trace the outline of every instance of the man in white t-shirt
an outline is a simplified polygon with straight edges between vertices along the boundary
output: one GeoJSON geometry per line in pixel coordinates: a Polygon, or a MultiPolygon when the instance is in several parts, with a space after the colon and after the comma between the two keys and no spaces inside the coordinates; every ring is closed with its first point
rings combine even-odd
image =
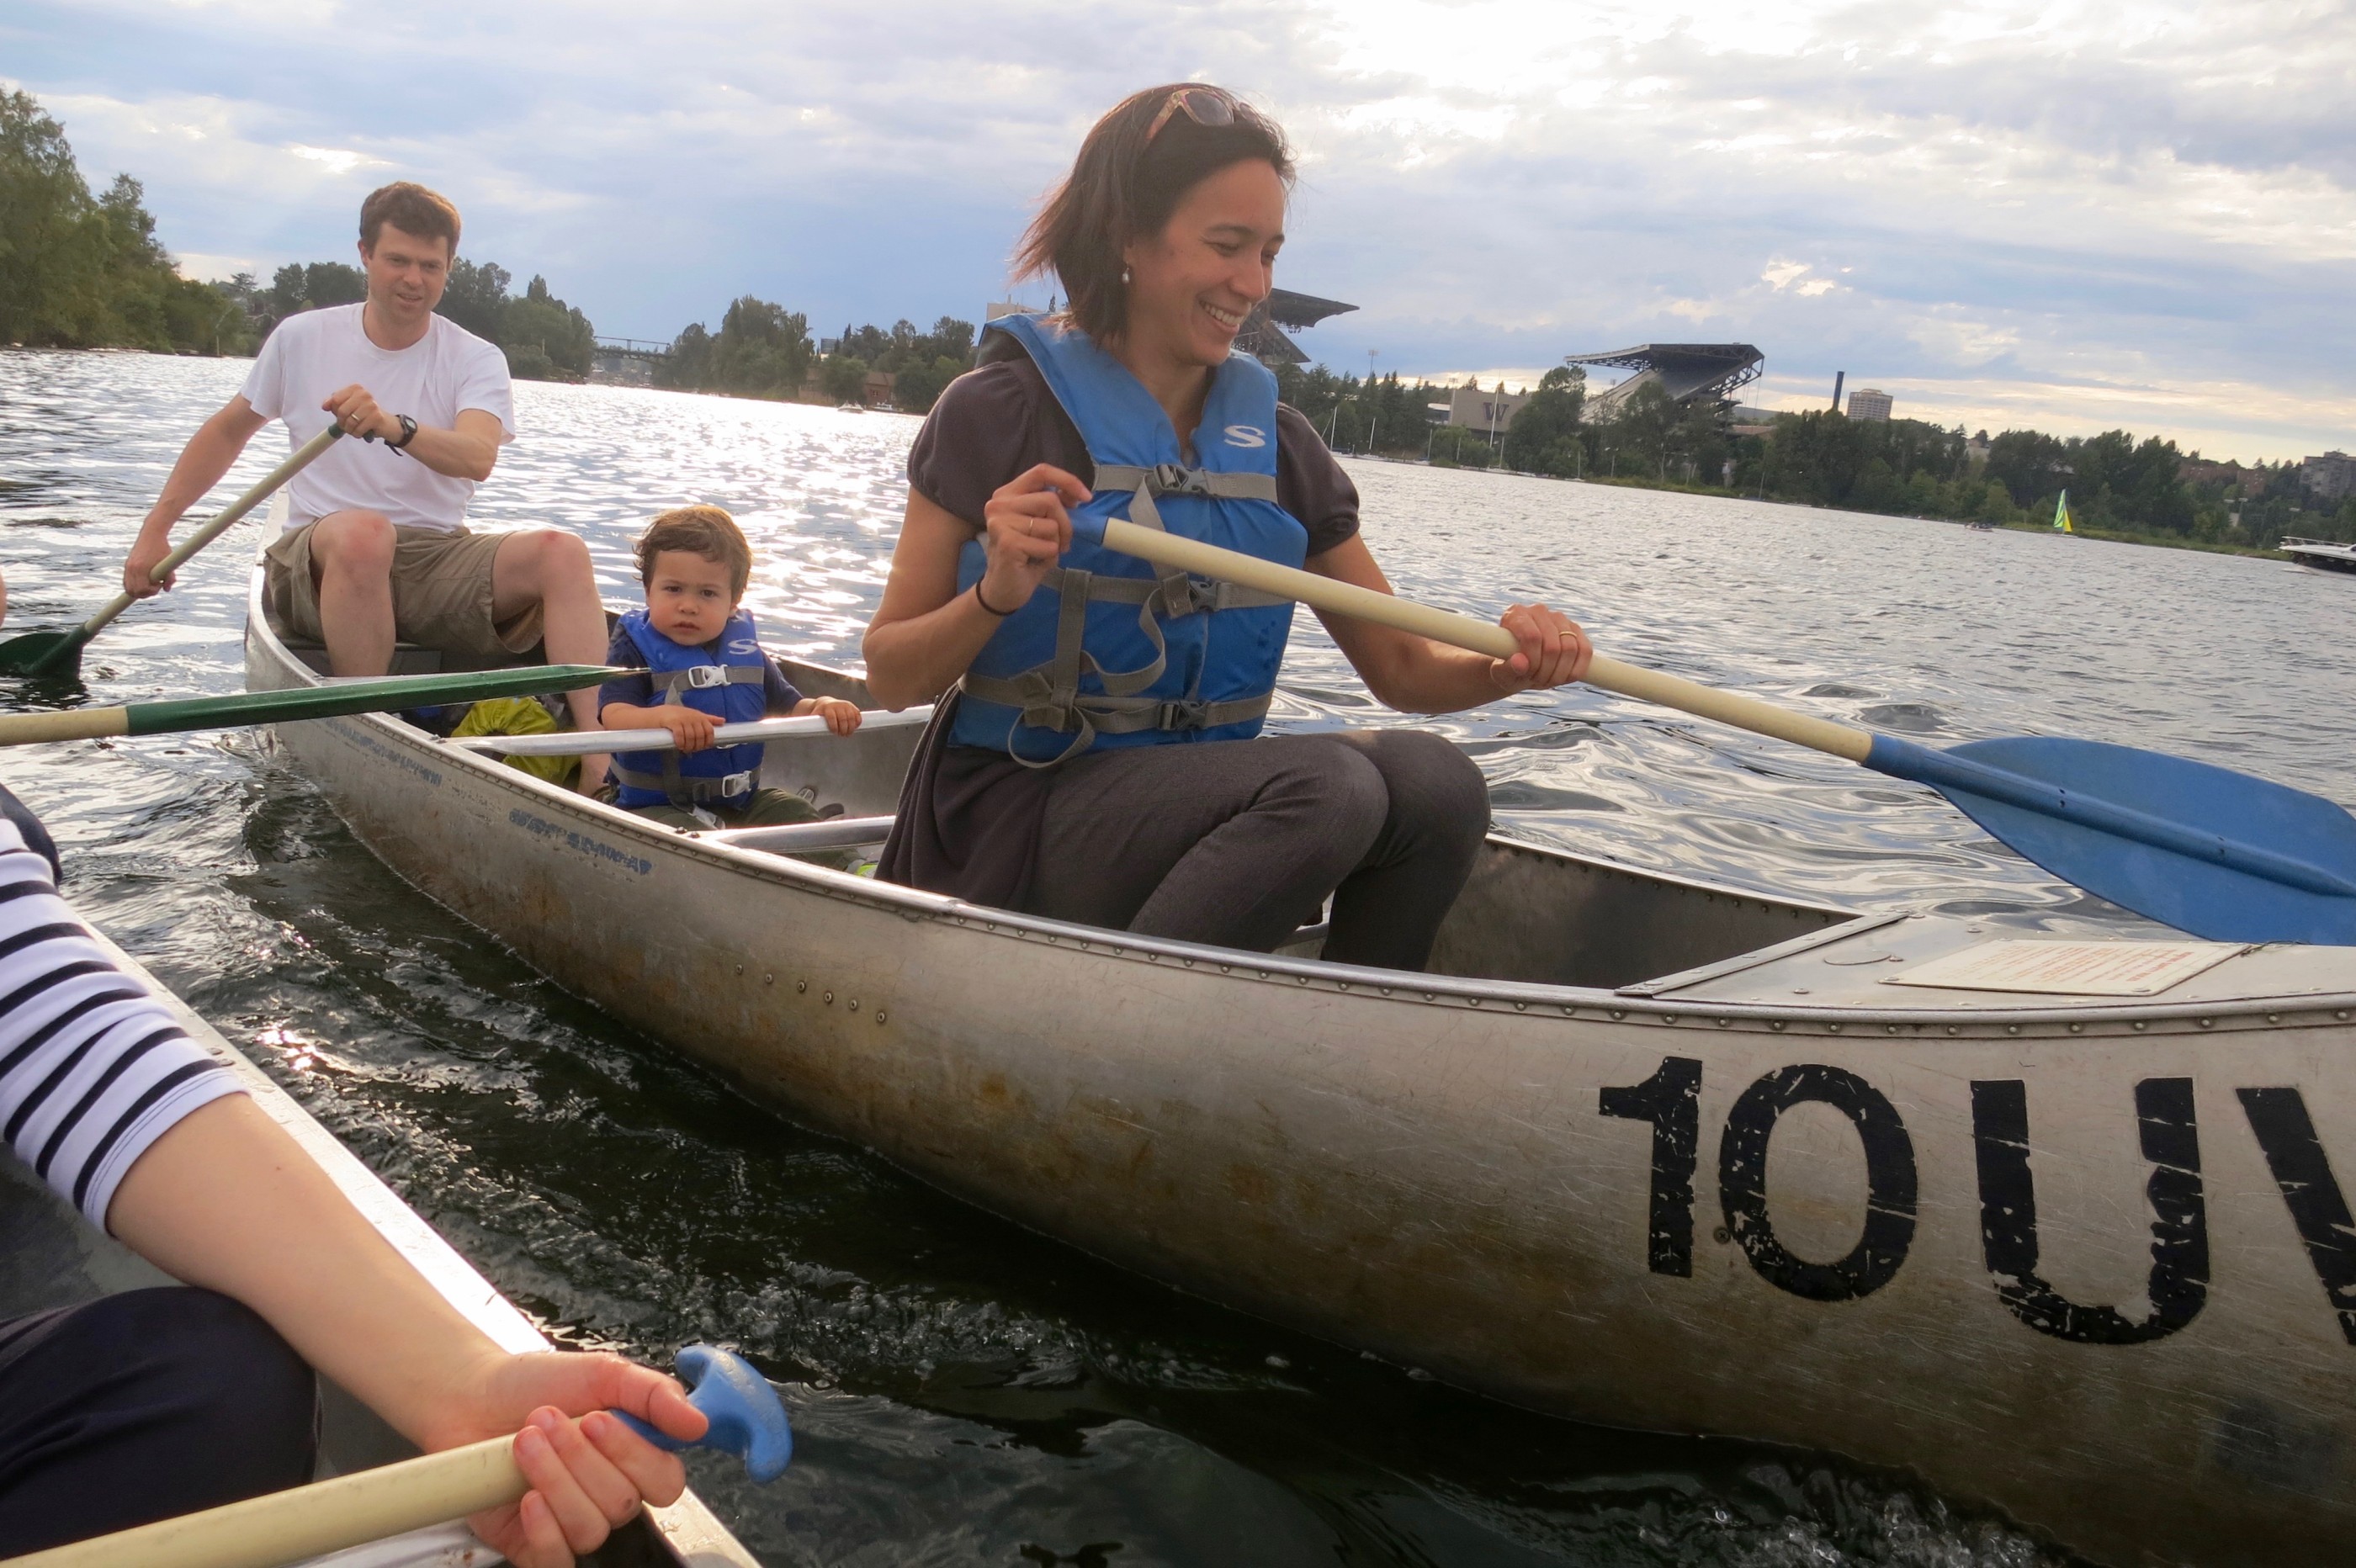
{"type": "MultiPolygon", "coordinates": [[[[361,207],[359,252],[367,277],[367,301],[290,316],[267,338],[242,390],[204,424],[187,444],[125,561],[125,590],[142,598],[172,585],[152,580],[177,520],[222,477],[252,436],[272,419],[282,420],[295,448],[335,421],[358,439],[337,442],[287,484],[288,528],[266,551],[269,607],[288,634],[322,640],[337,676],[383,675],[399,636],[440,651],[459,667],[497,665],[543,642],[552,663],[602,664],[609,635],[589,556],[580,539],[558,529],[471,534],[463,523],[468,500],[514,432],[510,381],[502,351],[435,314],[459,237],[459,213],[444,197],[403,181],[374,191],[361,207]]],[[[571,695],[575,727],[597,729],[595,688],[571,695]]],[[[604,758],[584,758],[583,789],[602,783],[604,758]]]]}

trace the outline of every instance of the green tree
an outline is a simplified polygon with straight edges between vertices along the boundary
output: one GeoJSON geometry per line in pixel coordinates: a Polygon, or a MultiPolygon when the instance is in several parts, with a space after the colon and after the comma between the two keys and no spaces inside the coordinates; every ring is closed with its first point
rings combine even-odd
{"type": "MultiPolygon", "coordinates": [[[[492,262],[476,262],[461,257],[452,261],[445,288],[435,311],[468,332],[487,341],[500,345],[512,274],[492,262]]],[[[324,304],[331,302],[314,297],[313,304],[324,304]]]]}
{"type": "Polygon", "coordinates": [[[129,347],[161,351],[231,352],[245,347],[246,334],[233,299],[211,284],[182,278],[158,239],[138,180],[119,175],[102,197],[92,199],[59,124],[27,93],[0,90],[0,341],[61,347],[129,347]]]}
{"type": "Polygon", "coordinates": [[[863,402],[865,381],[871,368],[868,362],[852,355],[839,352],[826,356],[819,362],[818,385],[822,397],[838,404],[863,402]]]}
{"type": "Polygon", "coordinates": [[[1555,367],[1542,378],[1537,390],[1516,411],[1504,438],[1504,461],[1508,467],[1529,473],[1553,473],[1556,461],[1567,453],[1578,432],[1583,415],[1585,370],[1568,367],[1555,367]]]}
{"type": "Polygon", "coordinates": [[[748,294],[734,301],[725,314],[712,349],[708,385],[713,389],[769,398],[791,399],[799,395],[814,353],[804,315],[748,294]]]}
{"type": "Polygon", "coordinates": [[[500,315],[498,341],[507,353],[512,375],[533,379],[585,379],[595,348],[594,329],[583,312],[552,295],[543,276],[534,275],[523,297],[508,301],[500,315]]]}

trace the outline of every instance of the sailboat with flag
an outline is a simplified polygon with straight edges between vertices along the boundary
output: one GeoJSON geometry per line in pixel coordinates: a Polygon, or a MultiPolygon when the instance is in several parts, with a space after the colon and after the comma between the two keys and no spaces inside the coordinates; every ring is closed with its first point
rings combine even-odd
{"type": "Polygon", "coordinates": [[[2052,525],[2053,530],[2066,533],[2074,533],[2072,516],[2068,507],[2067,493],[2065,488],[2059,496],[2052,525]]]}

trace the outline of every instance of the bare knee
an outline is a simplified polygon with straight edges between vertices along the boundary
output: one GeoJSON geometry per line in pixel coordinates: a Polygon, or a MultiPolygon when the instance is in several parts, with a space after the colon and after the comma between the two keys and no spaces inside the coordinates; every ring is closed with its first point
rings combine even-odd
{"type": "Polygon", "coordinates": [[[335,513],[319,520],[314,527],[310,547],[313,559],[322,571],[348,574],[389,577],[395,552],[395,535],[390,520],[380,513],[357,510],[335,513]]]}
{"type": "Polygon", "coordinates": [[[584,581],[594,581],[591,560],[585,542],[571,533],[556,529],[536,529],[511,535],[501,546],[498,559],[499,568],[511,568],[524,582],[540,591],[584,581]]]}

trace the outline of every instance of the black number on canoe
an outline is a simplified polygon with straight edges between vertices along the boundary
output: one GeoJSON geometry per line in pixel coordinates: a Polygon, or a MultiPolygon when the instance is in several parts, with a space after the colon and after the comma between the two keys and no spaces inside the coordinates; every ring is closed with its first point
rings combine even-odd
{"type": "Polygon", "coordinates": [[[1910,1136],[1891,1102],[1856,1074],[1830,1065],[1800,1063],[1763,1075],[1742,1093],[1729,1115],[1719,1151],[1720,1196],[1727,1227],[1759,1274],[1778,1287],[1809,1300],[1837,1301],[1860,1298],[1887,1285],[1905,1260],[1916,1225],[1917,1168],[1910,1136]],[[1768,1147],[1776,1123],[1785,1110],[1808,1100],[1827,1104],[1842,1113],[1857,1131],[1866,1157],[1869,1190],[1866,1219],[1859,1240],[1847,1255],[1832,1263],[1814,1264],[1795,1256],[1778,1241],[1768,1214],[1765,1183],[1768,1147]]]}
{"type": "Polygon", "coordinates": [[[2348,1342],[2356,1346],[2356,1220],[2332,1171],[2299,1090],[2288,1087],[2238,1089],[2239,1098],[2348,1342]]]}
{"type": "Polygon", "coordinates": [[[1639,1085],[1601,1088],[1599,1097],[1600,1115],[1650,1123],[1653,1129],[1648,1228],[1648,1264],[1652,1273],[1684,1277],[1692,1275],[1694,1176],[1697,1164],[1699,1090],[1702,1064],[1698,1060],[1667,1056],[1651,1077],[1639,1085]]]}
{"type": "Polygon", "coordinates": [[[2105,1305],[2080,1306],[2061,1296],[2038,1273],[2040,1260],[2034,1182],[2030,1168],[2025,1085],[2022,1081],[1975,1081],[1971,1087],[1985,1259],[2001,1301],[2020,1321],[2041,1333],[2076,1343],[2124,1346],[2148,1342],[2175,1333],[2191,1321],[2204,1306],[2210,1260],[2191,1079],[2158,1077],[2136,1083],[2135,1093],[2142,1154],[2154,1166],[2146,1189],[2154,1215],[2147,1290],[2149,1312],[2138,1322],[2105,1305]]]}

